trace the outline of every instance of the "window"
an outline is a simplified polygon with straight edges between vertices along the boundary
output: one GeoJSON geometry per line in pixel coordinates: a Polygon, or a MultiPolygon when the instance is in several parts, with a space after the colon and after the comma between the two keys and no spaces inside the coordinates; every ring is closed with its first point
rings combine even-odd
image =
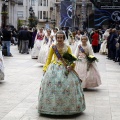
{"type": "Polygon", "coordinates": [[[42,0],[39,0],[39,6],[42,6],[42,0]]]}
{"type": "Polygon", "coordinates": [[[47,7],[48,5],[48,0],[47,1],[47,7]]]}
{"type": "Polygon", "coordinates": [[[23,11],[17,11],[17,17],[19,18],[23,18],[23,11]]]}
{"type": "Polygon", "coordinates": [[[35,0],[31,0],[31,6],[35,6],[35,0]]]}
{"type": "Polygon", "coordinates": [[[18,5],[23,5],[23,0],[18,0],[18,5]]]}
{"type": "Polygon", "coordinates": [[[40,19],[42,19],[42,11],[40,11],[40,19]]]}
{"type": "Polygon", "coordinates": [[[44,6],[46,6],[46,0],[44,0],[43,3],[44,6]]]}
{"type": "Polygon", "coordinates": [[[46,19],[46,11],[43,11],[43,19],[46,19]]]}
{"type": "Polygon", "coordinates": [[[42,19],[42,11],[38,11],[38,19],[42,19]]]}
{"type": "Polygon", "coordinates": [[[47,12],[47,19],[48,17],[48,10],[47,12]]]}
{"type": "Polygon", "coordinates": [[[38,20],[40,18],[39,14],[39,10],[38,13],[38,20]]]}

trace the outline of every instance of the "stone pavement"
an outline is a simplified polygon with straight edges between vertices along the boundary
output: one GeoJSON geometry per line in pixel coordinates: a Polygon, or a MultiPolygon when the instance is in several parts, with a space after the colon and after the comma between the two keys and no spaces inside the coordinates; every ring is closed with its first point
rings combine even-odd
{"type": "Polygon", "coordinates": [[[37,60],[33,60],[30,55],[23,55],[19,54],[16,46],[12,46],[12,52],[14,57],[4,57],[5,67],[5,73],[6,75],[5,80],[0,83],[0,120],[67,120],[116,120],[120,120],[120,70],[120,66],[112,61],[106,59],[106,56],[101,55],[97,54],[96,55],[99,59],[98,68],[99,68],[102,80],[102,85],[99,87],[95,89],[91,89],[88,91],[84,92],[86,101],[86,106],[87,106],[86,110],[80,115],[78,116],[64,117],[66,116],[60,117],[61,116],[56,117],[44,116],[39,116],[38,111],[37,113],[38,96],[40,81],[40,79],[42,75],[42,67],[37,62],[37,60]]]}

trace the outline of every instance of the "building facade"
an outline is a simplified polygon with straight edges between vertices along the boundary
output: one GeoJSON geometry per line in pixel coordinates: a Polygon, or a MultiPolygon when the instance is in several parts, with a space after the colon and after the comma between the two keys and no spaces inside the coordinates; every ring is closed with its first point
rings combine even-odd
{"type": "MultiPolygon", "coordinates": [[[[29,10],[30,6],[31,8],[31,5],[34,11],[35,16],[38,18],[39,22],[39,27],[43,27],[47,25],[51,26],[49,27],[53,27],[57,26],[60,27],[60,18],[61,20],[60,13],[60,4],[62,0],[8,0],[8,1],[7,3],[6,1],[8,14],[7,19],[7,24],[12,25],[16,27],[17,27],[18,21],[19,20],[21,20],[23,25],[25,26],[28,25],[28,20],[30,15],[29,10]]],[[[76,26],[80,28],[83,28],[85,24],[86,20],[88,24],[87,23],[88,28],[90,26],[89,21],[90,18],[88,17],[93,13],[92,6],[92,2],[91,4],[90,0],[76,0],[76,6],[75,19],[74,26],[76,26]]],[[[2,9],[2,4],[4,0],[0,0],[0,6],[2,9]]],[[[2,17],[0,17],[0,23],[2,23],[2,17]]],[[[1,9],[0,12],[1,14],[1,9]]]]}
{"type": "Polygon", "coordinates": [[[43,27],[47,24],[48,26],[49,24],[51,28],[52,26],[52,20],[56,19],[55,18],[54,7],[55,0],[36,0],[34,4],[31,3],[31,5],[33,8],[35,12],[35,14],[38,18],[39,22],[39,27],[43,27]]]}
{"type": "MultiPolygon", "coordinates": [[[[30,0],[9,0],[5,2],[5,0],[0,0],[0,1],[1,9],[3,5],[4,4],[6,4],[7,10],[6,11],[8,14],[6,20],[7,22],[6,23],[7,25],[11,25],[17,28],[18,19],[23,20],[24,21],[28,19],[28,17],[29,11],[28,13],[29,9],[29,3],[28,5],[29,1],[30,0]]],[[[3,20],[2,17],[2,13],[0,19],[1,26],[2,24],[3,20]]],[[[2,8],[1,10],[0,8],[0,12],[1,14],[2,12],[2,8]]]]}
{"type": "MultiPolygon", "coordinates": [[[[53,0],[7,0],[9,1],[5,3],[7,6],[7,10],[8,14],[7,19],[7,24],[12,25],[16,27],[17,27],[18,20],[21,20],[23,25],[25,26],[28,25],[28,20],[30,15],[29,10],[30,7],[32,6],[35,16],[37,17],[39,21],[39,24],[42,28],[47,22],[47,24],[51,24],[51,18],[52,20],[55,16],[55,14],[53,14],[54,6],[55,1],[53,0]]],[[[0,7],[2,8],[2,3],[3,4],[5,0],[0,0],[0,7]]],[[[2,17],[0,17],[0,22],[2,25],[2,17]]],[[[0,10],[0,14],[2,11],[2,9],[1,9],[0,10]]]]}

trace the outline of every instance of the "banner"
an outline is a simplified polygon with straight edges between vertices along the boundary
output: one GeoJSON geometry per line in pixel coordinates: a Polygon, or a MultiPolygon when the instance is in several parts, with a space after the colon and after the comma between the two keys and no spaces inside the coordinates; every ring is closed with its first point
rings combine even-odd
{"type": "Polygon", "coordinates": [[[72,2],[65,1],[61,1],[61,8],[60,12],[61,16],[60,26],[63,27],[72,27],[72,2]]]}
{"type": "Polygon", "coordinates": [[[109,8],[105,9],[97,9],[96,7],[95,11],[95,15],[94,18],[95,16],[94,21],[95,26],[100,26],[106,22],[106,21],[119,22],[120,22],[120,10],[118,9],[107,9],[109,8]]]}

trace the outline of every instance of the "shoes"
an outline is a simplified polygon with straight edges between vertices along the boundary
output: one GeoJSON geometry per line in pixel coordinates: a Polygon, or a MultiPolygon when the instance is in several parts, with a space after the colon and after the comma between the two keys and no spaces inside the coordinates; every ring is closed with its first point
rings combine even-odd
{"type": "Polygon", "coordinates": [[[6,56],[8,57],[13,57],[12,53],[11,55],[6,56]]]}
{"type": "Polygon", "coordinates": [[[29,54],[29,52],[26,53],[29,54]]]}
{"type": "Polygon", "coordinates": [[[110,58],[108,56],[106,59],[110,60],[110,58]]]}
{"type": "Polygon", "coordinates": [[[83,91],[87,91],[88,89],[87,88],[83,88],[83,91]]]}

